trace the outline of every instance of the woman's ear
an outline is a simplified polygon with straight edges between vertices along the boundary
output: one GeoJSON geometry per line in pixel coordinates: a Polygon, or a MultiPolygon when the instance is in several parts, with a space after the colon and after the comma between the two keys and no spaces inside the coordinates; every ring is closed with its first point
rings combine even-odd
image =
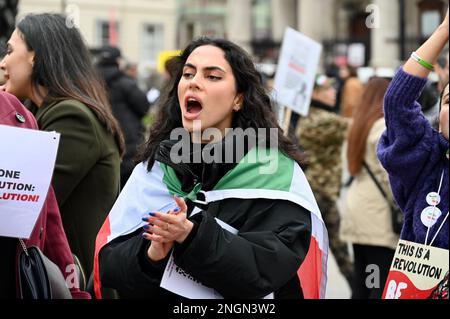
{"type": "Polygon", "coordinates": [[[237,112],[241,110],[244,99],[244,95],[243,93],[239,93],[234,100],[233,105],[233,109],[236,113],[237,112]]]}
{"type": "Polygon", "coordinates": [[[29,52],[29,56],[28,59],[31,66],[34,67],[35,59],[35,52],[33,51],[31,52],[29,52]]]}

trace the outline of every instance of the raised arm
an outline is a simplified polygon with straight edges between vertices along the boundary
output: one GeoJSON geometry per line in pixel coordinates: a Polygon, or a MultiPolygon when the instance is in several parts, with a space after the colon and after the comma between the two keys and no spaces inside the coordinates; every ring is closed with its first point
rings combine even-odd
{"type": "Polygon", "coordinates": [[[422,113],[421,107],[417,101],[426,83],[429,74],[440,53],[448,41],[449,37],[448,10],[445,20],[430,37],[415,53],[415,58],[411,57],[404,66],[396,75],[389,87],[384,100],[384,107],[387,130],[383,135],[378,146],[378,156],[382,164],[389,174],[391,183],[396,191],[394,195],[401,208],[409,196],[411,191],[415,186],[423,168],[429,163],[431,154],[438,153],[440,134],[434,130],[422,113]]]}
{"type": "MultiPolygon", "coordinates": [[[[443,22],[432,35],[416,52],[417,56],[432,65],[435,65],[440,54],[446,45],[449,39],[449,11],[447,10],[446,16],[443,22]]],[[[410,58],[407,62],[404,67],[404,71],[412,75],[419,77],[426,78],[430,74],[431,70],[423,66],[414,59],[410,58]]]]}

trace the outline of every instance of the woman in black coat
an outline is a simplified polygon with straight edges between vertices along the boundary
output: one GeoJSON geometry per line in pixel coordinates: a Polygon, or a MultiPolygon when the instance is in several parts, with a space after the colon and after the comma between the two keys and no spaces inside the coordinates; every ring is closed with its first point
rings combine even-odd
{"type": "Polygon", "coordinates": [[[99,298],[101,285],[117,289],[122,298],[175,298],[174,293],[189,298],[206,298],[207,294],[193,295],[189,289],[169,288],[163,278],[165,268],[175,263],[174,270],[191,280],[192,285],[200,283],[203,288],[215,291],[210,297],[219,295],[226,298],[262,298],[268,295],[283,298],[323,297],[325,280],[327,243],[326,232],[310,188],[299,165],[303,158],[293,143],[283,136],[271,107],[270,99],[263,89],[260,78],[250,58],[242,49],[227,41],[202,38],[190,44],[181,56],[176,58],[178,69],[170,90],[162,103],[160,114],[141,155],[142,163],[137,166],[97,237],[95,281],[96,293],[99,298]],[[307,277],[300,268],[311,246],[323,257],[318,266],[309,268],[307,277]],[[317,283],[315,294],[308,287],[317,283]]]}

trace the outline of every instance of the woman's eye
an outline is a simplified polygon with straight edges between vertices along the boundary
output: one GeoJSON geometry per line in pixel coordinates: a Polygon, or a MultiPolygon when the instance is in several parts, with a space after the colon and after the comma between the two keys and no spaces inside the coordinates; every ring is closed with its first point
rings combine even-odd
{"type": "Polygon", "coordinates": [[[216,81],[221,80],[221,77],[213,76],[214,75],[209,75],[207,78],[211,80],[216,81]]]}
{"type": "Polygon", "coordinates": [[[193,77],[194,75],[190,73],[184,73],[183,76],[184,78],[189,79],[193,77]]]}

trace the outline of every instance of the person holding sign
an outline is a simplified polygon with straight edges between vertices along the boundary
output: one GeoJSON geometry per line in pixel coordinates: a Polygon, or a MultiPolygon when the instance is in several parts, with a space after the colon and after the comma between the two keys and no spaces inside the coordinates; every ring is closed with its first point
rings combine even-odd
{"type": "Polygon", "coordinates": [[[120,155],[124,149],[123,137],[118,124],[111,112],[106,91],[93,66],[89,52],[78,29],[68,27],[64,16],[57,14],[31,14],[22,19],[8,42],[7,54],[1,62],[0,66],[5,72],[6,82],[2,89],[21,99],[27,99],[32,102],[34,114],[41,130],[59,132],[61,136],[53,179],[53,184],[60,209],[65,230],[72,250],[79,258],[87,273],[92,271],[95,237],[107,213],[112,206],[119,192],[120,166],[120,155]]]}
{"type": "MultiPolygon", "coordinates": [[[[385,97],[385,114],[387,129],[380,142],[378,150],[378,156],[382,164],[388,172],[394,196],[399,206],[404,213],[405,219],[400,239],[410,242],[398,244],[408,248],[397,250],[403,259],[406,251],[438,251],[432,247],[440,248],[442,252],[447,254],[446,267],[441,268],[439,272],[445,274],[445,268],[448,272],[449,226],[449,87],[447,82],[442,93],[440,108],[439,132],[433,129],[422,113],[420,105],[416,102],[427,81],[427,78],[439,56],[449,40],[449,15],[447,11],[444,21],[423,45],[416,51],[412,53],[410,58],[398,72],[392,82],[385,97]]],[[[430,254],[422,253],[426,258],[427,267],[436,265],[432,258],[439,253],[430,254]]],[[[403,264],[394,259],[393,267],[398,270],[403,264]]],[[[397,297],[401,294],[396,291],[388,295],[397,297]]]]}
{"type": "MultiPolygon", "coordinates": [[[[36,246],[40,248],[44,254],[58,266],[64,277],[73,276],[73,273],[67,273],[67,271],[74,262],[63,227],[53,188],[50,187],[48,195],[30,238],[24,241],[26,246],[36,246]]],[[[17,258],[18,254],[22,249],[17,238],[0,237],[0,249],[2,256],[0,263],[0,299],[13,299],[18,296],[19,290],[16,285],[17,275],[17,258]]],[[[4,92],[0,92],[0,125],[6,125],[20,128],[37,129],[37,124],[31,113],[13,96],[4,92]]],[[[90,297],[88,293],[80,291],[75,285],[70,290],[73,298],[89,299],[90,297]]]]}
{"type": "Polygon", "coordinates": [[[387,129],[380,142],[378,152],[379,159],[388,172],[395,197],[399,205],[405,213],[405,223],[402,231],[401,238],[415,242],[447,249],[449,245],[449,227],[444,222],[448,223],[449,197],[448,169],[449,131],[449,84],[446,85],[442,94],[440,118],[440,132],[435,131],[426,120],[420,110],[420,106],[415,102],[424,86],[436,60],[448,41],[448,12],[442,24],[423,46],[413,53],[405,65],[396,75],[391,84],[385,97],[385,113],[387,129]]]}
{"type": "Polygon", "coordinates": [[[310,187],[299,165],[303,158],[294,144],[283,136],[271,107],[271,100],[263,88],[260,77],[250,57],[239,47],[228,41],[202,38],[191,43],[176,60],[176,73],[141,157],[142,163],[137,166],[97,237],[94,278],[96,295],[100,298],[102,285],[117,289],[121,297],[134,298],[178,298],[169,287],[176,289],[178,295],[188,298],[262,298],[273,293],[275,298],[323,298],[326,281],[327,233],[310,187]],[[188,282],[182,289],[182,280],[168,283],[162,277],[173,276],[172,270],[188,282]],[[252,143],[252,135],[256,130],[258,137],[257,143],[252,143]],[[210,291],[210,295],[202,293],[205,289],[210,291]],[[181,149],[182,157],[178,158],[180,145],[181,149]]]}

